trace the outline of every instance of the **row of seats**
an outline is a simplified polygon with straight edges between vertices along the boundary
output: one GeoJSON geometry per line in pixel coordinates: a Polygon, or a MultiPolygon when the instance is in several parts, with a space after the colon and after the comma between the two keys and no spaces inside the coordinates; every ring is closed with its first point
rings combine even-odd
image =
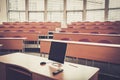
{"type": "Polygon", "coordinates": [[[61,23],[59,22],[3,22],[4,25],[43,25],[48,26],[53,25],[51,26],[56,26],[60,27],[61,25],[61,23]]]}
{"type": "Polygon", "coordinates": [[[38,28],[42,29],[40,28],[44,29],[42,28],[47,29],[50,31],[55,31],[56,28],[60,28],[61,27],[61,23],[59,22],[2,22],[4,23],[0,25],[0,30],[5,29],[13,29],[13,30],[17,28],[18,29],[24,29],[22,28],[29,29],[40,29],[38,28]]]}
{"type": "Polygon", "coordinates": [[[109,35],[105,34],[107,35],[102,34],[104,35],[98,34],[94,34],[96,35],[92,34],[86,33],[88,34],[80,33],[81,34],[77,33],[79,34],[69,33],[54,33],[53,35],[53,39],[57,40],[61,40],[74,41],[86,42],[90,42],[103,43],[116,44],[120,44],[120,35],[111,35],[107,34],[109,35]]]}
{"type": "Polygon", "coordinates": [[[69,27],[67,28],[80,29],[120,29],[120,21],[110,22],[111,21],[107,21],[105,22],[71,22],[73,23],[66,25],[69,27]]]}
{"type": "Polygon", "coordinates": [[[31,32],[0,32],[0,36],[1,38],[10,37],[18,37],[16,38],[20,37],[19,38],[25,37],[26,39],[26,41],[38,41],[39,33],[31,32]]]}
{"type": "Polygon", "coordinates": [[[113,25],[120,26],[120,21],[112,21],[114,22],[110,21],[106,21],[102,22],[98,21],[90,22],[91,21],[87,21],[83,22],[71,22],[70,26],[71,25],[84,25],[88,26],[93,25],[101,26],[102,25],[107,25],[105,26],[109,25],[107,26],[113,25]]]}
{"type": "Polygon", "coordinates": [[[113,29],[108,29],[104,30],[98,29],[78,29],[66,28],[62,28],[60,32],[64,33],[62,32],[75,33],[87,33],[100,34],[120,34],[120,29],[115,29],[117,30],[113,29]]]}

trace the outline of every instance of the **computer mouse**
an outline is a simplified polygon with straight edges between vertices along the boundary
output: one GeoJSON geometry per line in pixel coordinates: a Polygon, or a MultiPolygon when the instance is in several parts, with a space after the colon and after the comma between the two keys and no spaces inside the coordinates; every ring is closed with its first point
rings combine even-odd
{"type": "Polygon", "coordinates": [[[40,62],[40,65],[45,65],[47,63],[45,62],[40,62]]]}

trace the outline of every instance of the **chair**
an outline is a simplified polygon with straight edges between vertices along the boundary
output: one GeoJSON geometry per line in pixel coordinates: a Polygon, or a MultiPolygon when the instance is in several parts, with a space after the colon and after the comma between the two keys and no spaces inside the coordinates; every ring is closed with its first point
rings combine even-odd
{"type": "Polygon", "coordinates": [[[3,38],[5,36],[1,36],[0,34],[0,38],[3,38]]]}
{"type": "Polygon", "coordinates": [[[109,27],[106,29],[115,29],[113,27],[109,27]]]}
{"type": "Polygon", "coordinates": [[[112,42],[108,40],[99,40],[98,43],[104,43],[111,44],[112,42]]]}
{"type": "Polygon", "coordinates": [[[107,33],[110,34],[120,34],[116,32],[109,32],[111,33],[107,33]]]}
{"type": "Polygon", "coordinates": [[[99,32],[90,32],[93,34],[99,34],[99,32]]]}
{"type": "Polygon", "coordinates": [[[59,32],[67,32],[63,30],[62,30],[59,32]]]}
{"type": "Polygon", "coordinates": [[[23,32],[23,30],[17,30],[17,32],[23,32]]]}
{"type": "Polygon", "coordinates": [[[98,29],[100,28],[96,26],[95,28],[94,26],[94,29],[98,29]]]}
{"type": "Polygon", "coordinates": [[[35,32],[35,30],[29,30],[29,32],[35,32]]]}
{"type": "Polygon", "coordinates": [[[74,31],[71,33],[79,33],[79,31],[74,31]]]}
{"type": "Polygon", "coordinates": [[[18,38],[22,37],[20,36],[14,36],[12,37],[18,38]]]}
{"type": "Polygon", "coordinates": [[[9,26],[9,28],[14,28],[14,26],[9,26]]]}
{"type": "Polygon", "coordinates": [[[71,39],[69,38],[62,38],[59,40],[64,40],[69,41],[71,39]]]}
{"type": "Polygon", "coordinates": [[[0,28],[4,28],[4,26],[2,25],[0,25],[0,28]]]}
{"type": "Polygon", "coordinates": [[[10,30],[4,30],[4,32],[10,32],[10,30]]]}
{"type": "Polygon", "coordinates": [[[24,26],[20,26],[19,28],[24,28],[24,26]]]}
{"type": "Polygon", "coordinates": [[[88,39],[81,39],[78,41],[83,42],[92,42],[88,39]]]}

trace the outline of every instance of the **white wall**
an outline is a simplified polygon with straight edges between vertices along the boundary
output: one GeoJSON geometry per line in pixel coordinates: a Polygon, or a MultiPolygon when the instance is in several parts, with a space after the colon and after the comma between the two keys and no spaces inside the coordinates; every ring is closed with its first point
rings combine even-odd
{"type": "Polygon", "coordinates": [[[5,0],[0,0],[0,24],[3,22],[7,21],[7,6],[6,8],[7,3],[6,5],[7,1],[5,0]]]}

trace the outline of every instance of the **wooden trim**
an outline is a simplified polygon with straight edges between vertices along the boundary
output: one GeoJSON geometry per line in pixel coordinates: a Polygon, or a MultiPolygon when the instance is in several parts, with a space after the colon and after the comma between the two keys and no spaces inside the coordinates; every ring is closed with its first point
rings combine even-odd
{"type": "Polygon", "coordinates": [[[82,21],[85,21],[86,19],[86,10],[87,4],[87,0],[83,0],[83,12],[82,17],[82,21]]]}
{"type": "Polygon", "coordinates": [[[26,21],[29,21],[29,0],[25,0],[25,16],[26,14],[25,18],[26,16],[26,21]]]}
{"type": "Polygon", "coordinates": [[[46,23],[47,19],[47,0],[44,0],[44,20],[46,23]]]}
{"type": "Polygon", "coordinates": [[[109,13],[108,15],[109,7],[109,0],[105,0],[105,8],[104,13],[105,11],[104,16],[105,14],[104,19],[106,22],[108,19],[108,17],[109,13]]]}
{"type": "Polygon", "coordinates": [[[64,7],[63,16],[64,24],[67,25],[67,14],[66,10],[67,2],[66,4],[67,0],[64,0],[64,7]]]}

